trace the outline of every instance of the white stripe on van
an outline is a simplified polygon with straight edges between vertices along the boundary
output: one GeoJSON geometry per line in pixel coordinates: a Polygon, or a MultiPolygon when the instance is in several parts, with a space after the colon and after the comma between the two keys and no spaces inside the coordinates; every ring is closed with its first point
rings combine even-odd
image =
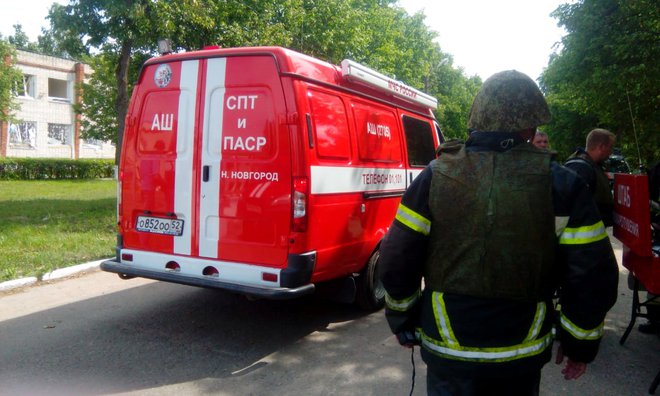
{"type": "Polygon", "coordinates": [[[177,137],[174,190],[174,210],[178,218],[184,220],[183,235],[174,238],[173,250],[175,254],[189,255],[191,250],[192,210],[192,183],[195,115],[197,90],[198,61],[184,61],[181,70],[180,91],[178,108],[177,137]]]}
{"type": "Polygon", "coordinates": [[[416,168],[414,169],[409,169],[407,170],[408,178],[408,186],[409,186],[411,182],[421,174],[424,168],[416,168]]]}
{"type": "Polygon", "coordinates": [[[226,58],[214,58],[207,61],[204,113],[203,126],[201,165],[209,167],[209,180],[201,183],[200,197],[199,244],[199,254],[201,257],[218,258],[217,246],[219,237],[219,211],[220,189],[221,140],[223,133],[223,115],[225,91],[226,58]]]}
{"type": "Polygon", "coordinates": [[[326,194],[352,192],[370,192],[393,191],[403,191],[406,187],[406,169],[347,167],[311,166],[311,188],[310,190],[312,194],[326,194]]]}

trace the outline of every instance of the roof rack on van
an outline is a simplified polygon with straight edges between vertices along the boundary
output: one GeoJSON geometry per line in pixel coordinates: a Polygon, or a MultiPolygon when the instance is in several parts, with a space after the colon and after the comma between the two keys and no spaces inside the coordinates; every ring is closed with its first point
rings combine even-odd
{"type": "Polygon", "coordinates": [[[374,70],[351,60],[345,59],[341,63],[342,76],[351,81],[357,81],[383,91],[391,93],[401,98],[433,109],[437,108],[438,103],[436,98],[424,93],[401,82],[390,78],[374,70]]]}

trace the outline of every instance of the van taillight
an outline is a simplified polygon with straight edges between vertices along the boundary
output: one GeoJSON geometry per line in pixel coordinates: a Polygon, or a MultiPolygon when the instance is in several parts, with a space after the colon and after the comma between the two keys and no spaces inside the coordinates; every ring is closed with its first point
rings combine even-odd
{"type": "Polygon", "coordinates": [[[293,192],[292,203],[293,209],[292,230],[295,232],[302,232],[306,231],[306,226],[307,222],[306,218],[307,197],[308,191],[308,182],[307,178],[294,178],[293,183],[293,192]]]}

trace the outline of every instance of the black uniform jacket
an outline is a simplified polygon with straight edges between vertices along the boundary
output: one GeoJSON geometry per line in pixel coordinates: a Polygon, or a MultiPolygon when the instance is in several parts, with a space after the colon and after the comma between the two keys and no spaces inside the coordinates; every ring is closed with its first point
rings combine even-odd
{"type": "MultiPolygon", "coordinates": [[[[442,369],[457,375],[487,377],[508,375],[540,369],[551,358],[552,339],[559,338],[565,355],[576,361],[590,362],[595,358],[604,329],[605,315],[617,299],[618,267],[606,232],[591,194],[584,182],[572,171],[552,161],[551,167],[553,200],[557,237],[555,282],[560,290],[558,301],[551,296],[535,303],[471,297],[431,290],[423,287],[423,271],[428,243],[429,229],[433,226],[428,201],[432,172],[429,166],[415,179],[402,198],[397,215],[380,248],[381,278],[386,290],[386,317],[393,333],[413,331],[422,345],[422,356],[430,369],[442,369]]],[[[466,144],[466,149],[503,151],[511,147],[502,143],[506,135],[490,132],[473,134],[466,144]]]]}
{"type": "Polygon", "coordinates": [[[594,162],[587,152],[580,147],[575,153],[573,153],[565,163],[564,166],[572,170],[582,177],[586,183],[593,196],[602,219],[606,227],[613,227],[613,217],[614,203],[610,187],[610,183],[602,167],[594,162]]]}

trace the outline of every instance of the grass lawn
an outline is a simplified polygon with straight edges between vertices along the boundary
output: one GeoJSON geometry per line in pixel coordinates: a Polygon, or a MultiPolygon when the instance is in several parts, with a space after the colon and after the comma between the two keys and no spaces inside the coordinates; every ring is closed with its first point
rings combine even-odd
{"type": "Polygon", "coordinates": [[[0,282],[28,276],[40,276],[55,269],[62,268],[98,259],[114,256],[114,249],[116,241],[116,185],[114,180],[95,180],[55,181],[0,181],[0,282]]]}

